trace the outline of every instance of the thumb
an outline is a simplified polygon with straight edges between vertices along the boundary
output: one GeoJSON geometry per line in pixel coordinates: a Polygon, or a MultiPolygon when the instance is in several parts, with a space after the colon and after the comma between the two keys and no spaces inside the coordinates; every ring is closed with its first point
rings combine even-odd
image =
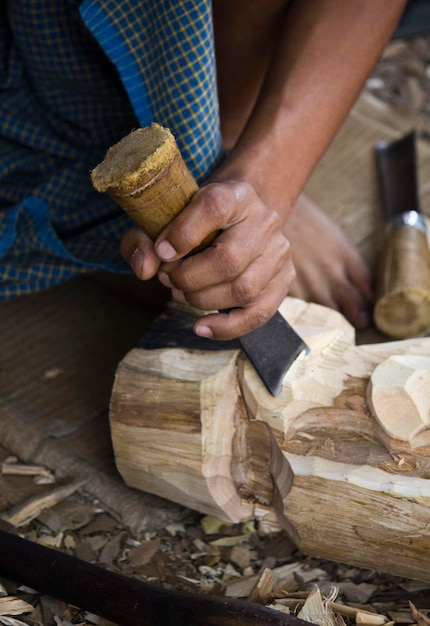
{"type": "Polygon", "coordinates": [[[121,243],[121,253],[124,259],[131,267],[137,278],[141,280],[148,280],[157,274],[160,265],[160,261],[155,252],[152,240],[145,234],[143,230],[137,227],[132,227],[124,236],[121,243]]]}

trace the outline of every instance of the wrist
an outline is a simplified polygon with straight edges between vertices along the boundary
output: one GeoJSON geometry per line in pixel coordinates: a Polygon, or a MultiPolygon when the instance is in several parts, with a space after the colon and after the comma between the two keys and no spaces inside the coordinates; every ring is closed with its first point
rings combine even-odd
{"type": "Polygon", "coordinates": [[[219,183],[229,180],[246,182],[251,185],[264,204],[275,210],[283,217],[287,217],[302,189],[301,180],[305,181],[305,176],[299,175],[297,169],[292,166],[287,157],[285,148],[288,144],[287,139],[281,143],[268,133],[264,138],[256,138],[249,142],[247,137],[241,138],[233,149],[227,153],[223,161],[211,176],[209,182],[215,182],[219,183]]]}

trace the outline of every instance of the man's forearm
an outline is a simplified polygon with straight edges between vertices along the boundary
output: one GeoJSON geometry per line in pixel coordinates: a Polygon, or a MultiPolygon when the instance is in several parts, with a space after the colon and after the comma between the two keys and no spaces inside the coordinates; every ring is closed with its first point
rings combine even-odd
{"type": "Polygon", "coordinates": [[[225,174],[250,181],[268,204],[285,212],[285,207],[292,207],[312,171],[343,122],[397,25],[405,5],[406,0],[294,0],[287,11],[283,28],[257,102],[252,114],[226,165],[225,174]]]}

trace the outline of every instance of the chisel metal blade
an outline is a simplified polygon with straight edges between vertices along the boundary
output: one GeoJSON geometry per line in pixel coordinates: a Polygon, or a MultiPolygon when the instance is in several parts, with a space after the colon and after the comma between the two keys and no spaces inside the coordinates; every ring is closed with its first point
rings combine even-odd
{"type": "Polygon", "coordinates": [[[412,131],[400,138],[392,141],[380,141],[375,147],[382,202],[386,217],[390,221],[410,212],[420,213],[420,206],[418,189],[416,147],[416,132],[412,131]]]}
{"type": "Polygon", "coordinates": [[[308,352],[309,348],[302,339],[277,310],[273,317],[263,326],[239,338],[239,343],[267,388],[273,396],[278,396],[282,388],[282,382],[286,373],[298,356],[304,351],[308,352]]]}
{"type": "Polygon", "coordinates": [[[138,347],[145,349],[176,348],[180,347],[195,350],[214,350],[243,349],[265,385],[272,395],[276,397],[280,393],[284,376],[297,357],[304,351],[308,352],[309,348],[303,340],[278,312],[264,326],[253,331],[238,339],[226,341],[219,341],[197,336],[192,329],[196,317],[182,307],[171,304],[166,311],[151,323],[139,340],[138,347]]]}

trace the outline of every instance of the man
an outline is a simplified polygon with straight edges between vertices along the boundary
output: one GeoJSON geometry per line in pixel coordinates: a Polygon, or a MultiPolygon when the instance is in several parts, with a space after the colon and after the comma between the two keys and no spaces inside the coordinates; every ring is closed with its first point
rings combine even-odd
{"type": "MultiPolygon", "coordinates": [[[[102,266],[116,270],[111,243],[126,223],[106,200],[96,199],[83,180],[91,156],[95,165],[107,147],[138,122],[142,125],[154,120],[172,129],[186,160],[202,187],[185,211],[161,234],[154,246],[138,228],[127,231],[122,242],[122,253],[138,278],[146,282],[156,275],[177,299],[206,310],[231,309],[230,313],[210,314],[196,322],[195,333],[223,340],[246,333],[271,317],[287,293],[337,308],[358,328],[366,326],[372,294],[370,274],[355,249],[336,225],[300,193],[311,173],[344,120],[396,26],[404,8],[406,0],[213,0],[214,49],[209,1],[116,2],[88,0],[82,3],[46,1],[51,10],[49,28],[43,27],[40,5],[19,0],[7,3],[8,35],[16,47],[24,92],[36,105],[47,104],[52,115],[42,147],[28,142],[29,132],[17,138],[14,118],[1,130],[2,136],[38,150],[40,171],[51,186],[34,194],[34,170],[23,195],[21,186],[3,207],[9,226],[21,217],[21,227],[9,232],[3,266],[11,294],[21,259],[27,271],[20,291],[62,280],[73,273],[102,266]],[[43,245],[49,253],[48,280],[31,281],[35,254],[28,241],[17,244],[27,221],[41,241],[35,263],[44,270],[43,245]],[[58,62],[57,50],[43,51],[46,39],[58,21],[66,31],[70,54],[58,62]],[[186,259],[188,253],[211,231],[222,231],[208,250],[186,259]],[[55,166],[63,164],[61,181],[54,182],[43,159],[47,153],[55,166]],[[67,64],[72,49],[78,58],[85,57],[85,63],[67,64]],[[55,195],[56,189],[75,196],[75,212],[70,197],[55,195]],[[87,74],[88,90],[83,90],[82,65],[87,74]],[[218,127],[216,87],[219,99],[221,134],[218,127]],[[67,205],[67,218],[61,212],[63,202],[67,205]],[[214,81],[214,50],[216,59],[216,85],[214,81]],[[80,183],[70,188],[71,179],[80,183]],[[16,245],[21,251],[13,256],[16,245]]],[[[13,78],[5,70],[5,87],[13,78]]]]}

